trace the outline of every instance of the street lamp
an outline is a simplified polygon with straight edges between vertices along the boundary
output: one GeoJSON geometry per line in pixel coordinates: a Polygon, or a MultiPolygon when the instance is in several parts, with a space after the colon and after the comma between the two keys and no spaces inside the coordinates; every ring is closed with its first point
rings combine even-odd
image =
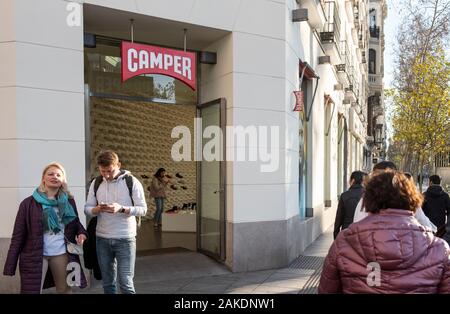
{"type": "Polygon", "coordinates": [[[383,136],[382,131],[383,125],[381,124],[376,124],[375,133],[375,143],[380,144],[382,143],[383,136]]]}

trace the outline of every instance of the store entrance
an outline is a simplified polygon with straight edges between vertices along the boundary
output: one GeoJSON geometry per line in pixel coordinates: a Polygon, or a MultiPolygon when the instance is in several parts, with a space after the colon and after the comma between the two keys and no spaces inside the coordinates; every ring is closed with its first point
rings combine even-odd
{"type": "Polygon", "coordinates": [[[95,158],[101,150],[110,149],[118,152],[122,165],[122,169],[130,171],[142,184],[145,192],[148,209],[148,214],[141,221],[137,237],[137,251],[143,254],[178,250],[196,250],[197,246],[196,240],[197,196],[197,171],[195,162],[181,161],[176,163],[171,157],[171,147],[174,141],[171,137],[172,129],[179,125],[186,126],[192,130],[196,111],[196,105],[172,105],[153,102],[135,100],[131,97],[120,97],[116,95],[98,95],[92,92],[89,100],[90,126],[89,172],[93,178],[97,173],[95,158]],[[161,167],[166,169],[167,173],[171,178],[167,189],[161,226],[154,226],[154,215],[156,211],[155,200],[149,196],[149,192],[154,173],[161,167]]]}
{"type": "Polygon", "coordinates": [[[86,151],[86,187],[98,174],[95,158],[103,150],[109,149],[118,153],[123,169],[131,172],[143,185],[148,208],[147,216],[142,219],[137,234],[137,254],[144,255],[173,252],[186,250],[199,251],[218,260],[225,260],[225,160],[225,137],[221,138],[215,150],[221,150],[221,160],[203,160],[203,151],[211,148],[209,139],[197,141],[207,132],[208,127],[218,127],[224,131],[226,126],[225,115],[225,99],[220,99],[198,106],[197,93],[175,78],[159,75],[142,75],[134,77],[122,83],[120,77],[121,60],[119,46],[107,44],[85,49],[85,57],[86,151]],[[163,209],[161,225],[155,225],[154,217],[156,210],[155,200],[150,195],[149,189],[155,173],[160,168],[164,168],[170,177],[163,209]],[[191,135],[190,160],[175,161],[172,155],[174,145],[178,140],[179,133],[173,131],[180,128],[189,130],[191,135]],[[202,120],[201,127],[195,124],[202,120]],[[194,154],[200,155],[195,159],[194,154]]]}

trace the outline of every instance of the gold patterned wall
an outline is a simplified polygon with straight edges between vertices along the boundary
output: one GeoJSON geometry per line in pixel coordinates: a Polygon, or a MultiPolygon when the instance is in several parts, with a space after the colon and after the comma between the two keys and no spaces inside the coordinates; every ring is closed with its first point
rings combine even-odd
{"type": "Polygon", "coordinates": [[[196,163],[192,161],[186,161],[176,162],[172,160],[171,153],[172,146],[178,139],[171,139],[172,129],[176,126],[183,125],[188,127],[191,131],[191,142],[193,143],[194,122],[196,107],[192,105],[186,105],[158,104],[154,103],[91,97],[90,106],[90,133],[91,149],[90,153],[91,179],[99,174],[96,164],[96,157],[101,150],[110,149],[118,153],[122,165],[122,169],[129,170],[144,186],[148,208],[147,218],[152,218],[155,211],[154,200],[149,197],[148,187],[156,170],[161,167],[165,168],[168,174],[172,175],[176,190],[169,188],[167,192],[167,197],[164,209],[168,210],[175,206],[181,206],[185,203],[191,203],[196,202],[196,163]],[[176,172],[182,175],[182,179],[175,177],[176,172]],[[148,179],[141,177],[148,175],[148,179]]]}

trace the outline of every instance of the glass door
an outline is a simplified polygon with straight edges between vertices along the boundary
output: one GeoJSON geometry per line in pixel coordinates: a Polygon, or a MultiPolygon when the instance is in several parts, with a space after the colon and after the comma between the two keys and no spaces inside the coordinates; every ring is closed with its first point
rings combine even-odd
{"type": "Polygon", "coordinates": [[[201,158],[197,158],[198,162],[198,170],[199,186],[198,190],[199,210],[197,226],[197,246],[199,251],[221,261],[225,261],[225,202],[226,198],[225,191],[225,155],[226,106],[225,99],[221,98],[198,106],[198,117],[201,119],[197,128],[199,134],[196,134],[197,143],[196,152],[201,154],[201,158]]]}

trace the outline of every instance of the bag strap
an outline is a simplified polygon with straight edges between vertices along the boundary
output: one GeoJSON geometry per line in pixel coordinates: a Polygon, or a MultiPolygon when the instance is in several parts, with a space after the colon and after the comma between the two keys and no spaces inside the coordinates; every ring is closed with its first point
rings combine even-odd
{"type": "MultiPolygon", "coordinates": [[[[132,205],[133,206],[135,205],[132,194],[133,186],[134,182],[133,181],[133,176],[129,174],[128,174],[123,177],[123,178],[126,182],[127,187],[128,187],[130,199],[131,199],[132,205]]],[[[137,226],[140,227],[141,225],[141,217],[139,216],[140,217],[136,217],[137,222],[137,226]]]]}
{"type": "Polygon", "coordinates": [[[97,192],[101,183],[102,183],[103,179],[103,177],[102,176],[98,176],[93,180],[95,180],[94,183],[94,195],[96,199],[98,205],[97,195],[97,192]]]}
{"type": "Polygon", "coordinates": [[[127,187],[129,191],[129,195],[132,203],[132,206],[134,206],[134,201],[132,196],[133,184],[133,176],[131,175],[125,175],[123,178],[126,182],[127,187]]]}
{"type": "MultiPolygon", "coordinates": [[[[134,201],[132,196],[133,184],[133,178],[131,175],[127,175],[122,178],[126,181],[126,184],[129,191],[129,195],[132,203],[132,206],[134,206],[134,201]]],[[[94,180],[94,195],[97,201],[97,192],[99,188],[99,187],[103,181],[103,177],[101,176],[97,176],[94,180]]],[[[98,200],[97,203],[98,205],[98,200]]]]}

